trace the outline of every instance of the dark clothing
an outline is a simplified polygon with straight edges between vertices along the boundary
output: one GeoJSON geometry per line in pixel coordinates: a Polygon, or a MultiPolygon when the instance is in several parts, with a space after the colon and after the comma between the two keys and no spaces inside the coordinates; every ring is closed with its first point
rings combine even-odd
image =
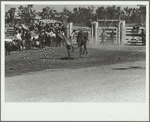
{"type": "Polygon", "coordinates": [[[59,34],[60,32],[60,28],[56,27],[55,32],[56,30],[56,34],[59,34]]]}
{"type": "Polygon", "coordinates": [[[17,24],[15,25],[14,26],[14,34],[17,34],[17,31],[19,31],[19,28],[17,24]]]}
{"type": "Polygon", "coordinates": [[[26,32],[26,43],[28,46],[32,46],[30,45],[31,33],[30,32],[26,32]]]}
{"type": "Polygon", "coordinates": [[[26,33],[24,29],[23,32],[21,36],[22,40],[25,40],[26,38],[26,33]]]}
{"type": "Polygon", "coordinates": [[[41,32],[39,36],[40,42],[42,46],[42,49],[44,47],[45,39],[45,33],[43,32],[41,32]]]}
{"type": "Polygon", "coordinates": [[[114,31],[112,31],[111,35],[112,45],[114,43],[115,35],[114,31]]]}
{"type": "Polygon", "coordinates": [[[53,28],[50,26],[48,29],[50,33],[52,31],[53,33],[53,28]]]}
{"type": "Polygon", "coordinates": [[[61,32],[62,30],[67,38],[67,30],[65,26],[63,26],[62,25],[61,32]]]}
{"type": "Polygon", "coordinates": [[[146,45],[146,34],[143,29],[141,35],[142,33],[142,41],[143,45],[146,45]]]}

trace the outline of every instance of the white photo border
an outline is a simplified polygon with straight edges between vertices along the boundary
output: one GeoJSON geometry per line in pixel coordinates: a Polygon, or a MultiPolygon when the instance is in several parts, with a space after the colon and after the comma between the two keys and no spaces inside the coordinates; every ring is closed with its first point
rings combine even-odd
{"type": "Polygon", "coordinates": [[[115,121],[148,121],[149,119],[149,2],[147,1],[79,1],[54,1],[45,2],[43,1],[36,2],[26,1],[16,1],[18,2],[10,1],[5,1],[1,2],[1,120],[4,121],[115,121]],[[5,5],[10,4],[18,4],[16,5],[25,4],[37,4],[42,5],[49,4],[54,5],[64,5],[62,4],[68,5],[72,4],[79,5],[86,5],[99,5],[113,5],[111,4],[120,5],[134,5],[139,4],[146,5],[147,10],[146,15],[146,102],[144,103],[89,103],[65,103],[67,102],[61,103],[40,103],[36,102],[30,103],[17,103],[5,102],[5,76],[5,65],[4,42],[4,38],[5,32],[4,34],[5,21],[4,17],[5,13],[5,5]]]}

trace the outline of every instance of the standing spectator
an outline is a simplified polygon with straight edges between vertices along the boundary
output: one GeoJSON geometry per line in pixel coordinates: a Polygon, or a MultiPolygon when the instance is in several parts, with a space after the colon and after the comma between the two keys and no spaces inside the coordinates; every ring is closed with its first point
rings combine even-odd
{"type": "Polygon", "coordinates": [[[115,34],[113,29],[111,35],[112,44],[114,44],[115,34]]]}
{"type": "Polygon", "coordinates": [[[26,30],[26,42],[27,46],[31,47],[29,46],[31,46],[30,42],[31,36],[31,34],[29,30],[26,30]]]}
{"type": "Polygon", "coordinates": [[[107,37],[109,37],[105,31],[104,29],[103,32],[101,34],[102,41],[101,41],[100,45],[103,44],[104,46],[104,41],[107,35],[107,37]]]}
{"type": "Polygon", "coordinates": [[[64,33],[64,34],[67,38],[67,30],[65,25],[63,24],[62,23],[61,29],[64,33]]]}
{"type": "Polygon", "coordinates": [[[25,44],[26,40],[26,31],[23,27],[21,37],[22,39],[21,44],[22,42],[22,46],[23,46],[27,45],[25,44]]]}
{"type": "Polygon", "coordinates": [[[44,47],[45,39],[45,30],[43,28],[41,32],[39,35],[40,42],[43,50],[44,47]]]}
{"type": "Polygon", "coordinates": [[[17,33],[16,37],[18,42],[18,47],[19,45],[18,49],[20,49],[22,51],[23,46],[22,41],[21,35],[21,31],[20,29],[17,33]]]}
{"type": "Polygon", "coordinates": [[[143,28],[141,33],[142,37],[142,44],[145,45],[146,45],[146,34],[144,29],[143,28]]]}

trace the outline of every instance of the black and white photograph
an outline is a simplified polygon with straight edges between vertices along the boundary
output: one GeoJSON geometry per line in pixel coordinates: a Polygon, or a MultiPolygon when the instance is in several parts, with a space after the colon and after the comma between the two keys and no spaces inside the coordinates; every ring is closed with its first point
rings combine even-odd
{"type": "Polygon", "coordinates": [[[40,1],[35,2],[29,1],[11,1],[3,2],[1,4],[1,90],[1,94],[2,120],[12,121],[33,121],[49,120],[58,121],[63,120],[76,121],[80,120],[117,121],[149,121],[149,61],[149,1],[121,1],[48,1],[50,2],[40,1]]]}

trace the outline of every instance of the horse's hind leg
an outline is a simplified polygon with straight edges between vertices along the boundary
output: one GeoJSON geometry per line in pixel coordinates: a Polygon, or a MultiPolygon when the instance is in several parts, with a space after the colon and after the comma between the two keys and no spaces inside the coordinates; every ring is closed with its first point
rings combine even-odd
{"type": "Polygon", "coordinates": [[[87,48],[86,47],[86,43],[84,46],[84,51],[86,51],[86,55],[88,55],[87,48]]]}
{"type": "Polygon", "coordinates": [[[72,50],[72,52],[74,52],[74,48],[71,44],[72,50]]]}

